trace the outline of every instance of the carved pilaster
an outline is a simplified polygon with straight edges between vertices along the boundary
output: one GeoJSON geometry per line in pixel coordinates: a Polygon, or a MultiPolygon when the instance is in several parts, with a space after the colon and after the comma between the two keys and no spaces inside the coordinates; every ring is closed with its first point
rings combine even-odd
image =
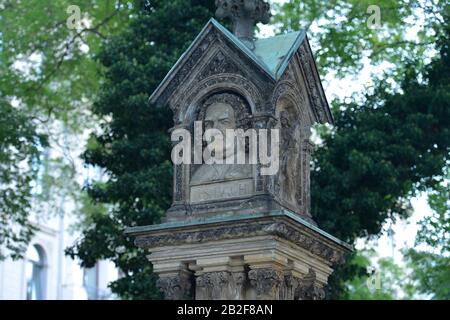
{"type": "Polygon", "coordinates": [[[234,300],[243,300],[244,298],[244,286],[246,279],[246,273],[244,272],[232,272],[231,277],[230,290],[230,294],[229,299],[234,300]]]}
{"type": "MultiPolygon", "coordinates": [[[[271,142],[272,136],[270,132],[270,129],[274,128],[276,123],[276,118],[269,114],[259,114],[253,116],[252,121],[252,127],[258,130],[264,129],[268,130],[269,134],[267,142],[268,153],[271,154],[270,148],[272,144],[271,142]]],[[[262,164],[258,162],[257,166],[256,185],[256,191],[260,192],[263,191],[268,191],[270,176],[263,176],[261,173],[262,164]]]]}
{"type": "Polygon", "coordinates": [[[280,290],[280,300],[294,300],[295,295],[295,291],[296,291],[299,285],[300,281],[298,277],[293,276],[291,272],[289,272],[284,275],[284,277],[280,290]]]}
{"type": "Polygon", "coordinates": [[[314,270],[310,268],[308,273],[301,281],[300,279],[299,285],[295,292],[295,300],[323,300],[325,297],[325,292],[323,288],[319,286],[316,280],[316,274],[314,270]]]}
{"type": "Polygon", "coordinates": [[[258,301],[259,300],[278,300],[280,296],[280,286],[283,280],[283,276],[281,272],[268,268],[257,268],[249,271],[248,276],[251,285],[256,291],[258,301]]]}
{"type": "Polygon", "coordinates": [[[159,290],[163,293],[166,300],[174,300],[191,299],[193,298],[191,288],[192,290],[192,274],[187,271],[181,271],[177,274],[173,275],[163,275],[158,279],[156,284],[159,290]]]}
{"type": "Polygon", "coordinates": [[[309,138],[305,138],[303,142],[302,149],[302,157],[301,161],[302,173],[302,180],[301,194],[304,214],[309,217],[310,215],[311,200],[310,197],[310,167],[311,157],[314,147],[309,138]]]}

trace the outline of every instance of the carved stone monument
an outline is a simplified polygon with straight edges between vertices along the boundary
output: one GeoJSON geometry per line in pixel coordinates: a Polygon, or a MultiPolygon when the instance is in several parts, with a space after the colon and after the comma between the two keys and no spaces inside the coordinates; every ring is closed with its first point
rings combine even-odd
{"type": "MultiPolygon", "coordinates": [[[[279,155],[280,167],[275,175],[262,175],[263,164],[184,164],[174,165],[173,203],[163,224],[128,228],[127,234],[136,237],[135,244],[149,251],[148,258],[159,277],[158,284],[166,299],[323,299],[328,276],[332,273],[334,265],[343,261],[345,254],[351,250],[348,245],[319,229],[310,214],[310,194],[309,183],[312,146],[309,139],[311,126],[317,122],[324,123],[333,121],[318,74],[305,31],[256,40],[253,36],[255,23],[268,23],[270,16],[270,6],[262,0],[216,0],[218,18],[231,18],[234,35],[212,18],[151,96],[151,102],[163,107],[170,106],[174,115],[174,130],[183,128],[195,135],[195,122],[202,121],[203,129],[213,128],[223,133],[227,129],[280,129],[279,155]]],[[[248,147],[244,144],[237,147],[249,158],[248,147]]]]}

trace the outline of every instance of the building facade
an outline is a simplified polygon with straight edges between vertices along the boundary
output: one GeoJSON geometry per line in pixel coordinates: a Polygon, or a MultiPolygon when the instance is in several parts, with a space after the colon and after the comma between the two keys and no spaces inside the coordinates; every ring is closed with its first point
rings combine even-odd
{"type": "Polygon", "coordinates": [[[45,224],[41,223],[37,224],[38,230],[30,243],[23,259],[14,261],[10,259],[0,262],[0,300],[93,300],[116,299],[108,287],[109,283],[119,278],[119,273],[112,262],[106,261],[99,261],[93,269],[82,268],[78,261],[72,259],[64,254],[64,250],[76,240],[79,235],[75,232],[70,232],[70,221],[63,216],[47,220],[45,224]]]}

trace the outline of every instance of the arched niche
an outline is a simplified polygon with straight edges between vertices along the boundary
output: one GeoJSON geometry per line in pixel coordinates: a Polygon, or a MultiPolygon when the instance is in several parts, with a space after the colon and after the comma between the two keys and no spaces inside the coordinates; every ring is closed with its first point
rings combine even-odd
{"type": "MultiPolygon", "coordinates": [[[[243,164],[203,164],[191,165],[185,184],[189,186],[189,203],[198,203],[235,198],[241,198],[244,196],[250,196],[255,191],[255,166],[247,163],[243,164]]],[[[220,90],[211,93],[201,99],[197,109],[194,114],[193,120],[200,121],[203,125],[203,129],[215,129],[222,133],[224,140],[224,147],[228,148],[229,143],[226,139],[226,129],[241,129],[245,131],[251,127],[251,108],[245,97],[231,90],[220,90]]],[[[236,144],[236,139],[232,144],[233,156],[235,161],[237,158],[237,153],[240,152],[247,158],[247,150],[244,144],[236,144]]]]}
{"type": "Polygon", "coordinates": [[[275,194],[283,205],[295,212],[307,215],[307,207],[308,199],[305,197],[309,187],[309,158],[309,149],[306,148],[309,142],[311,120],[307,112],[304,99],[300,98],[297,92],[291,88],[289,84],[286,84],[278,89],[279,95],[274,99],[275,111],[275,115],[278,121],[277,127],[280,129],[280,167],[279,174],[274,178],[273,185],[273,189],[275,194]]]}
{"type": "Polygon", "coordinates": [[[171,104],[174,111],[175,123],[187,125],[195,121],[197,113],[203,101],[207,97],[220,92],[232,92],[241,96],[246,100],[252,114],[254,114],[262,107],[263,103],[262,95],[258,88],[250,81],[239,75],[233,74],[223,74],[219,76],[216,75],[208,77],[179,95],[177,100],[172,102],[171,104]]]}

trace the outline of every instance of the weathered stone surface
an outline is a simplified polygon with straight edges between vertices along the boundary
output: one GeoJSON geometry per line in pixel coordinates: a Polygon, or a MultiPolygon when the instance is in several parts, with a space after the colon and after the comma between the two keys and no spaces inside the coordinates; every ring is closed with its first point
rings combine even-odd
{"type": "Polygon", "coordinates": [[[266,24],[269,22],[271,14],[270,13],[270,5],[262,0],[216,0],[216,4],[217,8],[216,15],[219,18],[231,18],[233,25],[233,33],[242,41],[251,48],[254,49],[253,39],[254,25],[259,22],[266,24]]]}
{"type": "Polygon", "coordinates": [[[271,268],[257,268],[249,271],[248,276],[251,286],[256,289],[256,298],[259,300],[275,300],[279,298],[280,288],[284,280],[283,273],[279,271],[275,270],[271,268]]]}
{"type": "Polygon", "coordinates": [[[177,300],[192,299],[192,275],[188,272],[184,272],[182,271],[177,274],[173,275],[161,275],[158,280],[156,284],[158,288],[163,294],[166,300],[177,300]]]}
{"type": "Polygon", "coordinates": [[[298,286],[295,290],[294,299],[303,300],[321,300],[325,298],[325,293],[324,289],[317,284],[315,271],[312,269],[310,269],[308,274],[304,278],[300,280],[298,286]]]}
{"type": "Polygon", "coordinates": [[[289,241],[306,250],[310,251],[317,256],[327,260],[334,264],[343,262],[345,252],[347,248],[341,245],[337,245],[320,234],[311,230],[307,227],[293,223],[290,219],[281,217],[282,218],[264,218],[245,221],[228,221],[221,223],[215,223],[198,226],[169,229],[157,232],[148,232],[137,236],[135,242],[138,247],[149,249],[155,248],[161,246],[169,246],[199,243],[230,239],[241,239],[245,242],[245,238],[268,235],[278,237],[289,241]]]}
{"type": "MultiPolygon", "coordinates": [[[[180,269],[185,270],[191,275],[191,281],[194,285],[191,298],[200,299],[277,299],[290,300],[323,299],[325,286],[333,266],[342,262],[350,247],[305,222],[301,222],[295,215],[275,214],[255,216],[249,215],[239,219],[231,219],[185,223],[179,226],[170,224],[147,228],[133,229],[136,237],[136,245],[151,252],[149,256],[155,272],[163,276],[169,274],[178,274],[180,269]]],[[[179,296],[170,292],[168,297],[179,296]]]]}
{"type": "MultiPolygon", "coordinates": [[[[230,181],[226,181],[197,185],[191,185],[190,196],[191,203],[196,203],[215,200],[238,198],[244,196],[248,196],[252,195],[254,188],[253,179],[241,179],[237,178],[230,181]]],[[[233,174],[232,169],[227,169],[225,165],[217,165],[218,169],[216,170],[211,166],[209,170],[214,171],[214,173],[221,173],[225,176],[233,174]]],[[[251,173],[249,170],[241,170],[234,173],[237,175],[251,173]]],[[[204,176],[207,176],[206,172],[204,176]]]]}

